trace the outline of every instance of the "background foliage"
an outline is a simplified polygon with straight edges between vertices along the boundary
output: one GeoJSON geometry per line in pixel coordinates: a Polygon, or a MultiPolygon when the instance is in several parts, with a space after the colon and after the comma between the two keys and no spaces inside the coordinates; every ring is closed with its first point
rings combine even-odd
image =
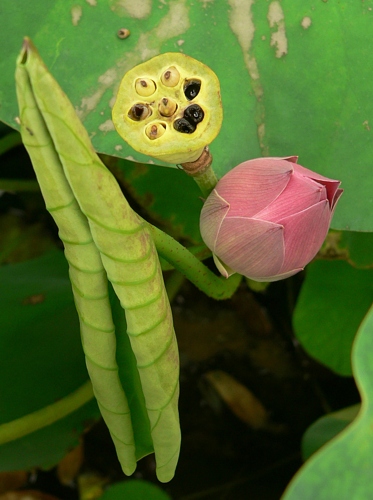
{"type": "MultiPolygon", "coordinates": [[[[371,26],[373,19],[373,0],[361,2],[321,0],[246,0],[137,0],[91,0],[22,2],[22,6],[11,0],[2,0],[1,12],[4,28],[0,33],[0,119],[13,128],[18,129],[14,81],[15,61],[25,35],[31,37],[49,68],[75,106],[98,152],[112,156],[106,159],[120,182],[129,191],[140,213],[184,242],[200,243],[198,220],[202,203],[195,183],[175,168],[156,168],[152,159],[139,155],[122,141],[113,129],[110,110],[122,75],[131,67],[159,53],[170,51],[181,51],[202,61],[215,71],[220,79],[224,113],[222,132],[211,146],[217,173],[222,175],[240,162],[260,155],[283,156],[297,154],[302,165],[341,181],[345,192],[340,201],[332,224],[335,231],[330,234],[319,260],[308,267],[294,316],[294,328],[299,340],[308,352],[335,371],[346,376],[351,374],[350,352],[355,335],[372,302],[373,228],[372,126],[373,120],[371,46],[371,26]],[[132,34],[126,39],[119,39],[116,32],[125,26],[132,34]]],[[[51,247],[51,242],[39,237],[38,228],[33,228],[25,244],[25,230],[8,215],[1,218],[1,259],[9,265],[1,270],[1,305],[3,326],[0,338],[2,367],[1,389],[0,423],[27,413],[69,393],[85,381],[86,373],[79,343],[77,322],[64,263],[56,257],[16,264],[11,263],[34,256],[30,249],[37,240],[39,254],[51,247]],[[31,393],[34,384],[43,387],[39,399],[28,401],[13,395],[31,393]],[[49,298],[27,307],[25,298],[45,295],[49,298]],[[69,337],[63,335],[62,324],[69,325],[69,337]],[[16,371],[24,374],[15,384],[13,375],[16,371]]],[[[354,355],[354,370],[365,398],[365,406],[353,428],[335,441],[298,475],[294,488],[307,486],[313,497],[319,494],[311,482],[313,467],[325,468],[333,478],[338,472],[327,469],[323,460],[330,460],[340,445],[346,453],[337,452],[340,467],[348,467],[348,453],[359,450],[351,484],[360,476],[362,484],[368,485],[364,471],[366,455],[360,444],[371,437],[365,423],[370,415],[372,350],[368,348],[372,332],[369,318],[362,324],[354,355]]],[[[57,460],[77,438],[85,421],[98,417],[97,406],[92,401],[74,415],[63,431],[64,419],[52,431],[57,448],[39,456],[23,454],[18,466],[49,465],[57,460]],[[59,450],[57,435],[62,436],[59,450]]],[[[4,468],[16,466],[11,449],[22,443],[5,444],[1,456],[10,460],[0,464],[4,468]]],[[[8,189],[17,169],[1,173],[0,189],[8,189]]],[[[332,480],[327,498],[341,498],[332,480]]],[[[11,138],[1,144],[1,153],[11,146],[11,138]]],[[[40,443],[51,438],[34,435],[40,443]]],[[[36,445],[26,443],[29,450],[36,445]]]]}
{"type": "Polygon", "coordinates": [[[373,0],[363,2],[294,0],[252,2],[236,0],[219,2],[211,0],[190,1],[184,0],[157,1],[143,0],[136,2],[114,0],[104,1],[88,0],[23,3],[21,10],[12,0],[3,0],[1,9],[5,23],[18,29],[4,29],[0,35],[1,59],[0,65],[1,119],[13,127],[17,127],[15,120],[17,113],[13,77],[15,60],[25,34],[33,39],[47,65],[75,106],[92,138],[93,145],[100,152],[125,158],[147,161],[121,141],[111,125],[110,112],[119,82],[129,68],[161,52],[180,51],[201,60],[216,72],[221,82],[222,96],[225,115],[221,133],[211,146],[217,172],[221,175],[242,161],[263,155],[283,156],[299,154],[301,164],[333,178],[341,179],[346,192],[341,201],[333,223],[335,228],[357,231],[373,231],[372,215],[373,205],[371,183],[361,181],[371,179],[373,106],[370,87],[371,78],[369,32],[373,17],[373,0]],[[119,39],[116,32],[123,27],[129,28],[131,35],[126,39],[119,39]]]}
{"type": "MultiPolygon", "coordinates": [[[[0,336],[0,363],[2,367],[0,381],[0,424],[8,422],[40,409],[73,392],[88,379],[80,341],[79,325],[67,272],[67,265],[62,252],[53,251],[35,260],[0,267],[0,284],[2,332],[0,336]]],[[[0,470],[10,470],[29,469],[36,466],[47,468],[52,466],[61,460],[68,449],[78,444],[81,434],[89,423],[100,416],[96,401],[92,400],[66,417],[49,426],[1,446],[0,461],[0,470]]]]}

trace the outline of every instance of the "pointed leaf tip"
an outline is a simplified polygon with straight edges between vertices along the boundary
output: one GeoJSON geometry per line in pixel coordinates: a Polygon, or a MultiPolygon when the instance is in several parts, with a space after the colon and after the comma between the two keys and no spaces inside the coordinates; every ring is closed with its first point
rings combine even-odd
{"type": "Polygon", "coordinates": [[[35,47],[32,42],[30,38],[26,35],[23,40],[23,42],[20,54],[18,58],[17,63],[21,65],[25,65],[27,62],[29,57],[29,53],[33,50],[36,51],[35,47]]]}

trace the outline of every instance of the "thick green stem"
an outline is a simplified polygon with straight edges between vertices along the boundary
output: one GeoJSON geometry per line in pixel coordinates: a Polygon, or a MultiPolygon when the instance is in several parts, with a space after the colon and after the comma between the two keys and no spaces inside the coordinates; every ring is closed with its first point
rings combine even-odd
{"type": "Polygon", "coordinates": [[[186,173],[193,178],[201,190],[203,196],[205,199],[209,195],[216,185],[218,180],[214,171],[212,167],[212,157],[208,147],[205,147],[200,157],[196,161],[188,163],[184,163],[181,165],[186,173]]]}
{"type": "Polygon", "coordinates": [[[0,425],[0,445],[20,438],[35,431],[52,424],[70,414],[78,409],[89,401],[94,398],[91,381],[88,381],[72,393],[56,402],[41,409],[7,423],[0,425]]]}
{"type": "Polygon", "coordinates": [[[205,199],[209,195],[216,185],[218,180],[214,171],[211,165],[206,169],[207,170],[199,175],[193,176],[193,178],[199,187],[202,193],[202,195],[205,199]]]}
{"type": "MultiPolygon", "coordinates": [[[[200,261],[202,261],[212,256],[212,252],[203,244],[203,245],[188,247],[187,250],[191,253],[200,261]]],[[[161,263],[162,271],[169,271],[174,270],[174,266],[169,262],[160,256],[159,257],[161,263]]]]}
{"type": "Polygon", "coordinates": [[[170,263],[193,283],[198,288],[210,297],[219,300],[230,298],[236,291],[242,279],[241,275],[236,274],[227,279],[217,276],[211,271],[182,245],[175,240],[170,236],[154,226],[148,224],[159,255],[170,263]]]}

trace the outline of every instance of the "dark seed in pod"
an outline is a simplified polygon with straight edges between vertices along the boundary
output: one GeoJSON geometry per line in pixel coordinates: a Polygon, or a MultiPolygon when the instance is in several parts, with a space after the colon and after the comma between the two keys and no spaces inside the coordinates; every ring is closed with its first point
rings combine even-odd
{"type": "Polygon", "coordinates": [[[129,112],[129,116],[135,121],[139,121],[145,118],[149,115],[149,110],[146,105],[140,103],[136,103],[138,104],[133,105],[129,112]]]}
{"type": "Polygon", "coordinates": [[[179,132],[189,134],[193,133],[196,129],[196,126],[185,118],[176,119],[173,125],[175,129],[179,132]]]}
{"type": "Polygon", "coordinates": [[[204,117],[204,113],[201,107],[197,104],[193,104],[184,110],[184,116],[188,121],[193,123],[196,124],[200,123],[203,119],[204,117]]]}
{"type": "Polygon", "coordinates": [[[201,86],[201,82],[198,80],[189,80],[185,82],[184,87],[184,93],[186,97],[188,100],[192,100],[199,94],[201,86]]]}

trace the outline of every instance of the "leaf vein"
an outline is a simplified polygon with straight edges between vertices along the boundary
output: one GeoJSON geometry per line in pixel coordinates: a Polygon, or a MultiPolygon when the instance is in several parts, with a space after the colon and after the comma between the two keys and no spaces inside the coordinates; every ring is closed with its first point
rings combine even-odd
{"type": "Polygon", "coordinates": [[[116,370],[118,373],[118,366],[112,367],[107,367],[102,365],[96,361],[91,358],[86,352],[83,344],[83,351],[85,355],[86,358],[93,364],[99,368],[104,370],[107,371],[115,372],[116,370]]]}
{"type": "Polygon", "coordinates": [[[148,368],[152,366],[158,362],[164,355],[167,352],[173,341],[173,338],[171,337],[168,342],[167,342],[165,347],[161,352],[156,358],[146,365],[137,365],[137,367],[139,370],[148,368]]]}
{"type": "Polygon", "coordinates": [[[145,334],[149,333],[158,326],[167,318],[168,314],[167,308],[165,312],[161,317],[161,318],[157,321],[150,327],[136,334],[128,331],[127,332],[128,335],[135,338],[145,334]]]}

